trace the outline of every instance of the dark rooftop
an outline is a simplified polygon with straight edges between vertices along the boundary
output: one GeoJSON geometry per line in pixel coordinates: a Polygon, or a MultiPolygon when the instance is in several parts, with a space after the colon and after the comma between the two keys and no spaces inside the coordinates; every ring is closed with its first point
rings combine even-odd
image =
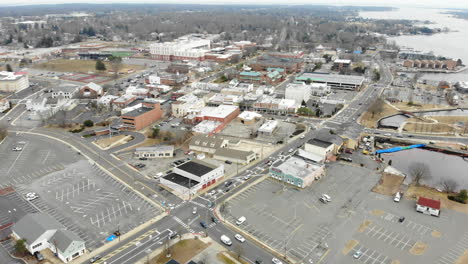
{"type": "Polygon", "coordinates": [[[123,118],[124,116],[135,117],[141,115],[152,110],[153,110],[153,108],[143,107],[139,108],[134,110],[121,115],[123,118]]]}
{"type": "Polygon", "coordinates": [[[214,169],[212,165],[211,167],[210,164],[202,163],[200,162],[190,161],[188,162],[183,164],[177,167],[179,169],[193,174],[197,176],[202,176],[211,171],[214,169]]]}
{"type": "Polygon", "coordinates": [[[319,146],[323,148],[326,148],[333,144],[333,143],[325,141],[315,138],[314,139],[310,139],[307,143],[313,145],[319,146]]]}
{"type": "Polygon", "coordinates": [[[183,176],[176,173],[171,173],[163,177],[165,179],[174,183],[185,187],[190,189],[198,184],[199,184],[199,182],[194,180],[190,180],[189,178],[183,176]]]}

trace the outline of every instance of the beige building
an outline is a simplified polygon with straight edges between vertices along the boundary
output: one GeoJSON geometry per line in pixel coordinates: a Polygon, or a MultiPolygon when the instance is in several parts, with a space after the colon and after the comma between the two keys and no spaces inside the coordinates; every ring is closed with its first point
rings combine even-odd
{"type": "Polygon", "coordinates": [[[224,161],[229,161],[233,163],[244,164],[248,164],[253,161],[257,158],[257,154],[255,152],[251,151],[244,151],[226,148],[220,148],[215,151],[213,158],[216,159],[224,161]]]}
{"type": "Polygon", "coordinates": [[[29,82],[27,74],[23,72],[11,72],[1,71],[0,74],[0,91],[7,92],[16,92],[25,89],[29,87],[29,82]]]}
{"type": "Polygon", "coordinates": [[[172,158],[174,155],[174,146],[172,145],[158,145],[160,146],[145,147],[141,147],[136,149],[134,155],[138,158],[146,158],[150,159],[159,158],[172,158]]]}
{"type": "Polygon", "coordinates": [[[212,137],[200,134],[201,135],[195,135],[191,140],[189,144],[189,149],[193,151],[201,152],[205,153],[214,154],[218,149],[222,148],[226,148],[227,144],[228,144],[228,140],[218,137],[212,136],[212,137]]]}

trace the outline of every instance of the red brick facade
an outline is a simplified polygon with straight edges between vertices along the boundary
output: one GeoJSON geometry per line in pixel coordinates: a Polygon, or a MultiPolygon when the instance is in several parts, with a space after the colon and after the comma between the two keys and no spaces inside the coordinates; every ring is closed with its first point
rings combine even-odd
{"type": "Polygon", "coordinates": [[[131,130],[140,130],[150,125],[160,119],[163,114],[163,112],[160,107],[160,105],[158,102],[157,104],[143,103],[143,106],[149,108],[153,108],[150,110],[142,113],[142,114],[134,116],[135,115],[128,115],[124,114],[120,117],[125,125],[129,126],[131,130]]]}

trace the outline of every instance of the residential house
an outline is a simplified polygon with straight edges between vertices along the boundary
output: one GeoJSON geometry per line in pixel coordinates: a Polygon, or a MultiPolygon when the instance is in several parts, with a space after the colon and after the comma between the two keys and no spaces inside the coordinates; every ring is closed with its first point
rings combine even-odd
{"type": "Polygon", "coordinates": [[[12,234],[15,239],[24,239],[26,248],[31,254],[47,249],[49,249],[56,254],[59,259],[65,263],[67,263],[77,258],[86,252],[85,242],[74,233],[68,230],[61,224],[53,218],[43,213],[32,213],[26,215],[13,225],[12,234]]]}

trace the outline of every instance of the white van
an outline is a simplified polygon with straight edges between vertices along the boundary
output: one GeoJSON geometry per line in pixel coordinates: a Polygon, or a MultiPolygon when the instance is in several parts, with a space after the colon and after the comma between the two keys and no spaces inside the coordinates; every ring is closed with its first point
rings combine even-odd
{"type": "Polygon", "coordinates": [[[394,202],[399,202],[401,198],[401,196],[400,192],[397,192],[394,197],[394,202]]]}
{"type": "Polygon", "coordinates": [[[238,225],[240,225],[246,221],[246,217],[242,216],[236,221],[237,226],[238,225]]]}
{"type": "Polygon", "coordinates": [[[232,240],[231,242],[230,238],[225,235],[222,235],[220,239],[225,245],[230,246],[232,245],[232,240]]]}

